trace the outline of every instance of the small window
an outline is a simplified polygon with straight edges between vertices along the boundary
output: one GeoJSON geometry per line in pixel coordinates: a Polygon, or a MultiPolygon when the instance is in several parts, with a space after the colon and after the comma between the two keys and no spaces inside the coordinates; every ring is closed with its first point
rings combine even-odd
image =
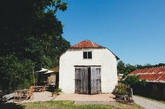
{"type": "Polygon", "coordinates": [[[87,52],[83,52],[83,58],[86,59],[87,59],[87,52]]]}
{"type": "Polygon", "coordinates": [[[88,52],[88,59],[92,59],[92,52],[88,52]]]}
{"type": "Polygon", "coordinates": [[[88,52],[83,52],[83,58],[86,59],[92,59],[92,52],[90,51],[88,52]]]}

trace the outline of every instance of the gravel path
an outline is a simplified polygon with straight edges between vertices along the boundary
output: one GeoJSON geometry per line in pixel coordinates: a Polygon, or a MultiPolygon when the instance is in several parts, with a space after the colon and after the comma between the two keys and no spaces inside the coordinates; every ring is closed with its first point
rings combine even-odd
{"type": "Polygon", "coordinates": [[[138,104],[146,109],[165,109],[165,104],[155,101],[150,100],[142,97],[137,96],[133,96],[133,98],[136,104],[138,104]]]}

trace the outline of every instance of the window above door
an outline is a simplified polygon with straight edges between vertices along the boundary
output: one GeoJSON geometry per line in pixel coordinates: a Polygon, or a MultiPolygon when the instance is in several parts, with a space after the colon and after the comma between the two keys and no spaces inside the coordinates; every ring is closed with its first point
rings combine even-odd
{"type": "Polygon", "coordinates": [[[83,54],[83,59],[92,59],[92,51],[84,51],[83,54]]]}

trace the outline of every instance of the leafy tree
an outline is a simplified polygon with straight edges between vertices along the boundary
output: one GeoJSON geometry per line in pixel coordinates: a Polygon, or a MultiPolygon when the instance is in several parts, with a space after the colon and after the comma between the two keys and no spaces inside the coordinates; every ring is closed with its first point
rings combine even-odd
{"type": "Polygon", "coordinates": [[[123,82],[122,80],[123,83],[131,85],[133,87],[137,85],[145,86],[147,84],[146,81],[147,80],[140,80],[140,75],[136,75],[138,76],[127,76],[127,77],[123,82]]]}
{"type": "Polygon", "coordinates": [[[59,58],[62,53],[68,48],[70,47],[70,43],[65,40],[62,36],[59,36],[58,39],[52,41],[52,45],[47,49],[50,49],[46,52],[46,56],[51,58],[48,58],[55,61],[52,61],[52,65],[49,67],[53,67],[58,65],[59,58]]]}
{"type": "Polygon", "coordinates": [[[136,66],[130,65],[131,64],[126,64],[124,72],[124,76],[128,75],[128,74],[137,69],[136,66]]]}
{"type": "Polygon", "coordinates": [[[1,0],[0,3],[1,10],[0,11],[0,39],[1,37],[0,44],[0,79],[1,83],[0,84],[0,88],[7,92],[20,88],[28,86],[32,83],[32,76],[31,78],[32,69],[39,69],[44,66],[44,67],[49,68],[58,65],[58,59],[59,55],[63,52],[69,47],[70,47],[70,43],[62,37],[63,30],[63,26],[61,22],[55,16],[57,11],[60,10],[65,11],[67,8],[67,3],[63,2],[60,0],[19,0],[15,1],[11,0],[1,0]]]}
{"type": "Polygon", "coordinates": [[[156,64],[155,67],[165,66],[165,63],[158,63],[160,64],[156,64]]]}
{"type": "Polygon", "coordinates": [[[164,63],[160,63],[155,65],[148,64],[141,66],[143,65],[136,65],[137,69],[141,69],[154,67],[158,67],[165,66],[165,64],[164,63]]]}
{"type": "Polygon", "coordinates": [[[137,67],[129,64],[124,65],[126,64],[122,61],[119,61],[117,65],[117,69],[118,73],[124,74],[124,77],[133,71],[137,69],[137,67]]]}
{"type": "Polygon", "coordinates": [[[26,59],[20,60],[15,56],[12,54],[9,55],[4,57],[0,57],[0,87],[3,91],[8,92],[12,91],[13,90],[22,88],[26,88],[31,84],[33,83],[32,72],[33,67],[34,69],[34,63],[30,60],[26,59]]]}
{"type": "MultiPolygon", "coordinates": [[[[1,34],[0,47],[1,52],[0,53],[1,56],[10,55],[8,54],[14,53],[20,58],[27,58],[35,62],[36,62],[36,67],[40,68],[44,63],[43,56],[47,55],[45,54],[51,47],[54,41],[55,42],[60,41],[61,35],[63,32],[62,30],[63,26],[61,22],[55,17],[57,10],[60,10],[65,11],[67,8],[67,3],[63,2],[60,1],[62,0],[40,0],[42,1],[34,0],[28,0],[24,1],[22,0],[18,0],[17,2],[10,0],[2,0],[0,3],[2,10],[1,9],[0,26],[1,29],[0,34],[1,34]]],[[[65,46],[64,50],[68,48],[68,46],[65,46]]],[[[55,47],[58,47],[62,45],[59,45],[55,47]]],[[[65,40],[67,44],[68,42],[67,41],[65,40]]],[[[58,52],[62,52],[64,51],[60,51],[58,52]]],[[[57,43],[61,44],[60,42],[57,43]]]]}
{"type": "Polygon", "coordinates": [[[124,72],[125,68],[125,65],[122,60],[120,60],[117,65],[117,69],[118,75],[119,73],[124,74],[125,70],[124,72]]]}
{"type": "Polygon", "coordinates": [[[140,76],[139,75],[137,76],[129,76],[125,79],[124,83],[127,84],[132,84],[133,85],[139,82],[140,76]]]}

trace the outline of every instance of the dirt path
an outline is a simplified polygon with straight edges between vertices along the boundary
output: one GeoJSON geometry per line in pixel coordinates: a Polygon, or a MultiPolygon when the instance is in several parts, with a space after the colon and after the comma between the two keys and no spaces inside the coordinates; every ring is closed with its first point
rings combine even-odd
{"type": "Polygon", "coordinates": [[[34,95],[34,99],[30,101],[31,100],[25,100],[21,101],[22,103],[27,102],[31,102],[44,101],[57,100],[55,101],[62,100],[68,100],[75,101],[76,106],[77,105],[88,104],[100,104],[111,105],[117,108],[121,108],[119,104],[120,103],[118,103],[111,97],[114,97],[114,95],[110,94],[103,94],[91,95],[75,94],[65,94],[59,95],[53,98],[51,95],[51,92],[46,91],[44,92],[35,92],[34,95]]]}
{"type": "Polygon", "coordinates": [[[165,104],[155,101],[150,100],[142,97],[137,96],[133,96],[133,98],[136,104],[138,104],[146,109],[165,109],[165,104]]]}
{"type": "Polygon", "coordinates": [[[109,97],[114,95],[109,94],[103,94],[91,95],[77,94],[61,94],[63,95],[59,95],[53,100],[65,100],[80,101],[116,101],[113,99],[109,97]]]}
{"type": "Polygon", "coordinates": [[[65,94],[59,95],[54,98],[51,96],[51,92],[46,91],[44,92],[35,92],[34,95],[34,99],[30,101],[31,100],[25,100],[21,102],[31,102],[42,101],[57,100],[65,100],[80,101],[110,101],[114,102],[116,100],[112,99],[113,95],[111,94],[103,94],[91,95],[75,94],[65,94]]]}

